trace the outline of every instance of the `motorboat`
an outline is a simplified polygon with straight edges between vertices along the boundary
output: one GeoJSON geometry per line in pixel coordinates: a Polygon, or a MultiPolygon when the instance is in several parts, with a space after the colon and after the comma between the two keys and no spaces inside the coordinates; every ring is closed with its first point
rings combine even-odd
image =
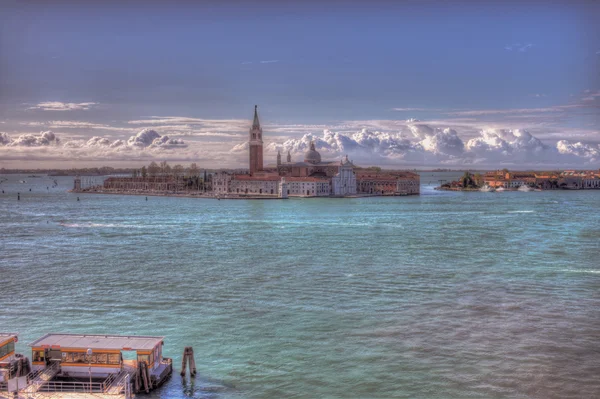
{"type": "Polygon", "coordinates": [[[528,192],[533,191],[533,188],[532,188],[527,185],[523,184],[518,189],[518,191],[524,192],[528,192]]]}
{"type": "Polygon", "coordinates": [[[494,192],[495,190],[494,188],[489,186],[489,184],[488,186],[487,184],[480,188],[481,193],[482,192],[494,192]]]}

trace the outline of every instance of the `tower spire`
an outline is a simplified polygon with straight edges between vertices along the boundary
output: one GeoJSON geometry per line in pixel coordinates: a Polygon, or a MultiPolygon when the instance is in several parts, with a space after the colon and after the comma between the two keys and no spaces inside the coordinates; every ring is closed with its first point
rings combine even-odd
{"type": "Polygon", "coordinates": [[[257,105],[255,105],[254,118],[252,127],[253,129],[258,128],[260,128],[260,125],[257,110],[257,105]]]}

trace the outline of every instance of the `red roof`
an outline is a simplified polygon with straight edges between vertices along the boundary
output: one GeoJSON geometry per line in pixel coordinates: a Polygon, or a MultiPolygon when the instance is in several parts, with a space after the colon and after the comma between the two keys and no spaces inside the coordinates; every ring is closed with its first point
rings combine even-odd
{"type": "Polygon", "coordinates": [[[262,176],[240,175],[232,175],[232,180],[253,181],[278,181],[282,178],[279,176],[262,176]]]}
{"type": "Polygon", "coordinates": [[[287,183],[288,182],[329,182],[328,178],[308,177],[285,177],[287,183]]]}

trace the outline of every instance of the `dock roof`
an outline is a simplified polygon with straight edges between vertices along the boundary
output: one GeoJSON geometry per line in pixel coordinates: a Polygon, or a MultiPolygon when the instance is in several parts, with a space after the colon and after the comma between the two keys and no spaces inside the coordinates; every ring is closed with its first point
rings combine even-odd
{"type": "Polygon", "coordinates": [[[18,334],[16,333],[10,333],[0,332],[0,344],[4,343],[5,342],[18,337],[18,334]]]}
{"type": "Polygon", "coordinates": [[[150,350],[163,341],[164,337],[154,336],[130,336],[108,335],[85,335],[75,334],[49,333],[28,345],[32,347],[49,347],[62,348],[85,349],[89,348],[94,349],[127,350],[150,350]]]}

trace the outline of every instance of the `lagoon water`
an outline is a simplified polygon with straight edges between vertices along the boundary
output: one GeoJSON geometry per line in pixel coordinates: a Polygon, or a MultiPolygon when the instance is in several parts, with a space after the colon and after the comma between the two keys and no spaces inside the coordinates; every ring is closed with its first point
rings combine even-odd
{"type": "Polygon", "coordinates": [[[423,174],[421,197],[263,201],[238,201],[153,197],[67,194],[73,178],[58,178],[59,186],[52,188],[52,178],[5,174],[0,197],[0,267],[1,295],[0,330],[21,332],[17,350],[27,354],[27,343],[47,332],[66,332],[165,335],[164,354],[174,358],[174,378],[149,398],[600,398],[600,191],[474,193],[438,192],[432,189],[441,175],[423,174]],[[199,375],[193,382],[178,375],[183,346],[194,346],[199,375]]]}

